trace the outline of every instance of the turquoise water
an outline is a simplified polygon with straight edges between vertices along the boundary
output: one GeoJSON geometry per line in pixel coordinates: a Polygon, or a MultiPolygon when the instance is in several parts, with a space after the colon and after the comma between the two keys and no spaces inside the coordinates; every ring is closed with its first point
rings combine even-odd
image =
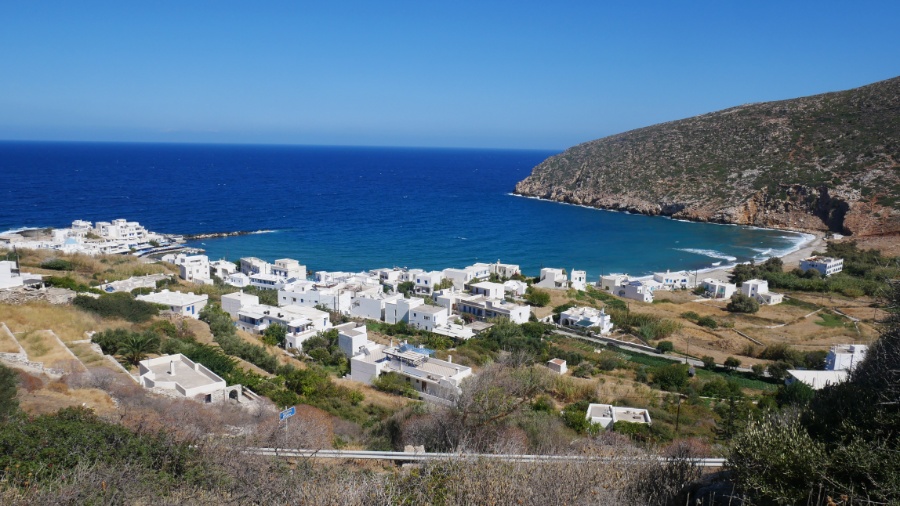
{"type": "Polygon", "coordinates": [[[666,269],[698,269],[784,254],[804,239],[800,234],[744,227],[694,223],[578,207],[511,195],[512,187],[553,151],[529,151],[341,147],[0,142],[0,163],[5,179],[0,192],[6,203],[0,209],[0,231],[24,227],[67,226],[73,219],[107,220],[121,217],[139,221],[153,231],[191,233],[268,229],[273,232],[197,242],[213,258],[235,259],[250,255],[270,260],[291,256],[314,270],[355,270],[399,266],[439,269],[500,260],[521,265],[526,274],[536,275],[542,265],[585,270],[593,281],[602,273],[623,272],[638,275],[666,269]]]}

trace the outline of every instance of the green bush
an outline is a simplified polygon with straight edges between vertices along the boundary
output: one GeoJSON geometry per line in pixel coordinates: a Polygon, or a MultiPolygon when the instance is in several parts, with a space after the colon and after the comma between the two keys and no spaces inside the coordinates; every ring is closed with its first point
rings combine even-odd
{"type": "Polygon", "coordinates": [[[96,313],[104,318],[121,318],[134,323],[144,322],[157,315],[159,311],[155,304],[136,300],[131,294],[123,292],[118,292],[101,295],[97,298],[82,295],[76,296],[73,300],[73,305],[82,309],[96,313]]]}
{"type": "Polygon", "coordinates": [[[660,341],[657,345],[657,350],[661,353],[666,353],[674,351],[674,346],[672,342],[668,341],[660,341]]]}
{"type": "Polygon", "coordinates": [[[74,264],[70,261],[62,259],[48,259],[41,263],[39,267],[50,270],[69,271],[74,270],[74,264]]]}
{"type": "Polygon", "coordinates": [[[418,398],[418,395],[414,388],[409,384],[405,377],[393,372],[389,372],[380,375],[373,381],[372,385],[377,389],[384,392],[403,396],[411,398],[418,398]]]}
{"type": "Polygon", "coordinates": [[[72,290],[79,293],[90,293],[101,294],[106,293],[101,290],[76,281],[76,280],[68,276],[63,277],[51,276],[44,279],[44,283],[55,288],[62,288],[72,290]]]}
{"type": "Polygon", "coordinates": [[[697,322],[698,325],[712,329],[718,328],[718,324],[716,320],[709,316],[705,316],[698,319],[697,322]]]}
{"type": "Polygon", "coordinates": [[[550,303],[551,297],[548,292],[530,287],[529,286],[526,292],[525,299],[528,303],[534,306],[541,307],[545,306],[550,303]]]}
{"type": "Polygon", "coordinates": [[[726,310],[730,312],[747,313],[756,313],[759,309],[759,303],[754,299],[741,293],[736,293],[731,298],[731,299],[726,306],[726,310]]]}
{"type": "Polygon", "coordinates": [[[673,391],[677,391],[686,386],[690,378],[688,372],[689,366],[685,364],[673,364],[666,366],[662,366],[655,368],[651,372],[653,383],[663,390],[673,391]]]}

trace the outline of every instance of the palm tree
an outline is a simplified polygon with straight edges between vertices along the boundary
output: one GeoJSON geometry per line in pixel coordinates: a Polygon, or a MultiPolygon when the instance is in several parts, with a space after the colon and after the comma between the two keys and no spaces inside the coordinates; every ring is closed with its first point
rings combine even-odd
{"type": "Polygon", "coordinates": [[[155,333],[148,332],[142,334],[132,333],[119,344],[118,351],[119,355],[130,364],[136,365],[150,353],[155,353],[159,351],[160,347],[160,339],[155,333]]]}

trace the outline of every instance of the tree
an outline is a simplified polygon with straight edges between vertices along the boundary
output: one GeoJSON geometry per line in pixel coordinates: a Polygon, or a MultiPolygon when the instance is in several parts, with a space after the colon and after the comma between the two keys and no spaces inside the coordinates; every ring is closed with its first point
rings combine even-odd
{"type": "Polygon", "coordinates": [[[549,293],[545,291],[529,287],[526,292],[525,298],[528,303],[534,306],[543,307],[550,303],[551,297],[549,293]]]}
{"type": "Polygon", "coordinates": [[[732,296],[725,309],[730,312],[747,313],[756,313],[759,309],[759,304],[755,299],[743,294],[737,293],[732,296]]]}
{"type": "Polygon", "coordinates": [[[660,341],[657,345],[657,351],[664,354],[665,353],[674,351],[674,346],[672,342],[668,341],[660,341]]]}
{"type": "Polygon", "coordinates": [[[703,356],[701,359],[703,363],[705,369],[711,370],[715,370],[716,365],[714,357],[710,356],[703,356]]]}
{"type": "Polygon", "coordinates": [[[160,348],[160,339],[154,332],[145,332],[143,333],[132,333],[119,343],[117,353],[130,364],[137,365],[140,361],[145,359],[148,354],[158,352],[160,348]]]}
{"type": "Polygon", "coordinates": [[[730,371],[734,371],[738,367],[740,366],[741,362],[740,360],[734,357],[729,356],[724,362],[724,366],[730,371]]]}
{"type": "Polygon", "coordinates": [[[266,328],[262,337],[262,341],[267,344],[282,347],[284,346],[286,338],[287,330],[285,326],[278,324],[272,324],[266,328]]]}
{"type": "Polygon", "coordinates": [[[685,386],[689,380],[688,365],[684,364],[673,364],[673,365],[657,367],[652,372],[653,383],[657,385],[662,389],[672,391],[676,391],[685,386]]]}

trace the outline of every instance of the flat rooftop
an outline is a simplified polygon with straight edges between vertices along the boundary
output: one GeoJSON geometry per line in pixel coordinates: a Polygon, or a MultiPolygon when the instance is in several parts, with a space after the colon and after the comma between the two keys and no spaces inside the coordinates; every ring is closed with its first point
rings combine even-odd
{"type": "Polygon", "coordinates": [[[222,378],[211,373],[207,374],[196,370],[191,366],[182,360],[180,356],[161,357],[145,361],[145,365],[155,376],[155,381],[161,382],[168,381],[173,381],[185,388],[188,389],[224,382],[222,378]],[[170,369],[171,363],[174,363],[174,375],[170,374],[170,369]]]}

